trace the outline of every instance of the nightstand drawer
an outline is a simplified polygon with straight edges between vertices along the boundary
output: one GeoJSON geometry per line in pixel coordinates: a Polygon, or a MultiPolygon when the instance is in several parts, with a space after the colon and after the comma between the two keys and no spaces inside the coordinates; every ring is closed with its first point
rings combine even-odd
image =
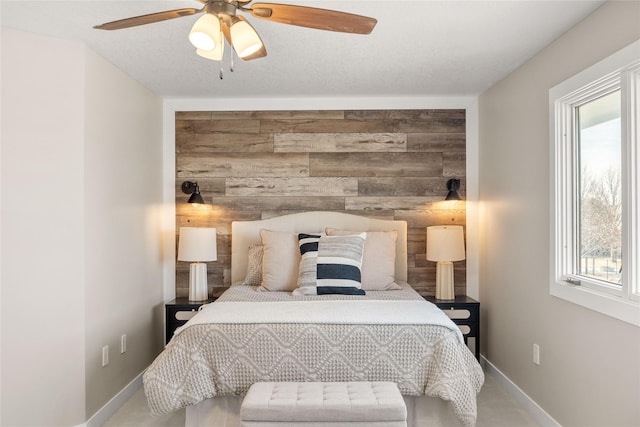
{"type": "Polygon", "coordinates": [[[458,327],[462,331],[465,342],[470,346],[472,346],[476,357],[479,359],[480,353],[480,321],[479,317],[480,309],[480,303],[466,296],[458,296],[453,300],[439,300],[432,296],[426,296],[425,299],[433,303],[443,311],[458,327]]]}
{"type": "Polygon", "coordinates": [[[472,335],[473,330],[471,325],[457,324],[456,324],[461,331],[463,335],[463,336],[467,336],[472,335]]]}
{"type": "Polygon", "coordinates": [[[448,308],[450,309],[440,307],[444,312],[447,316],[453,320],[463,320],[470,319],[472,315],[471,311],[467,309],[460,309],[448,308]]]}
{"type": "Polygon", "coordinates": [[[186,298],[178,298],[165,304],[165,335],[165,344],[168,344],[177,328],[187,323],[189,319],[195,316],[202,305],[215,301],[215,298],[211,298],[206,301],[196,302],[190,301],[186,298]]]}
{"type": "Polygon", "coordinates": [[[168,319],[172,322],[181,322],[185,323],[193,317],[194,317],[197,312],[197,309],[191,309],[190,311],[182,310],[178,309],[174,311],[172,308],[167,308],[167,315],[168,319]]]}
{"type": "Polygon", "coordinates": [[[463,322],[455,321],[456,324],[463,334],[466,342],[469,337],[475,337],[479,336],[479,324],[475,322],[463,322]]]}

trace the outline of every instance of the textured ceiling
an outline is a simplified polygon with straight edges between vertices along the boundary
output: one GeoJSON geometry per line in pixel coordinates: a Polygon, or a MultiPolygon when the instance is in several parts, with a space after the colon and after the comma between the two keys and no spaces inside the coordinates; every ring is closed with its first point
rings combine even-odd
{"type": "Polygon", "coordinates": [[[131,1],[4,1],[0,3],[1,25],[31,32],[80,41],[157,94],[166,97],[212,98],[221,97],[286,97],[479,95],[601,5],[604,1],[384,1],[339,1],[277,0],[283,3],[332,9],[375,17],[379,22],[370,35],[355,35],[316,30],[263,21],[244,15],[260,33],[268,52],[268,57],[247,62],[234,58],[234,72],[230,72],[230,50],[227,46],[223,62],[214,62],[198,57],[186,37],[197,15],[116,31],[92,30],[93,25],[128,17],[184,7],[202,7],[198,1],[131,1]],[[219,78],[220,67],[224,68],[224,80],[219,78]]]}

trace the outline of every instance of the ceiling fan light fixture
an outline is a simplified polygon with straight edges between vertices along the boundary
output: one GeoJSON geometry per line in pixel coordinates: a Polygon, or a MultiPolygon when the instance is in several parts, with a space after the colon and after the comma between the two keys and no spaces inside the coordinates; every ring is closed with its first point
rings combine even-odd
{"type": "Polygon", "coordinates": [[[232,25],[230,30],[232,43],[233,47],[240,58],[244,58],[249,56],[261,49],[263,45],[262,41],[253,27],[247,22],[243,20],[238,20],[232,25]]]}
{"type": "Polygon", "coordinates": [[[200,9],[194,8],[183,8],[130,17],[94,26],[94,28],[104,30],[115,30],[139,26],[197,14],[205,12],[193,25],[188,38],[195,47],[197,54],[208,59],[222,60],[225,41],[234,49],[239,57],[246,61],[268,56],[265,45],[256,31],[243,17],[237,16],[237,12],[249,13],[257,18],[273,22],[323,30],[357,34],[370,34],[377,23],[377,19],[339,11],[302,6],[267,3],[255,3],[251,8],[247,5],[253,0],[197,0],[205,5],[200,9]]]}
{"type": "Polygon", "coordinates": [[[207,13],[198,19],[194,24],[189,34],[189,41],[198,49],[206,51],[210,51],[215,49],[221,45],[221,32],[219,18],[215,15],[207,13]]]}
{"type": "Polygon", "coordinates": [[[223,57],[224,51],[224,46],[225,44],[223,40],[223,33],[220,31],[217,35],[215,47],[210,50],[196,49],[196,53],[200,56],[207,59],[212,60],[221,61],[223,57]]]}
{"type": "Polygon", "coordinates": [[[204,58],[212,60],[221,61],[223,57],[224,49],[224,43],[219,43],[214,49],[208,50],[196,49],[196,53],[200,56],[204,58]]]}

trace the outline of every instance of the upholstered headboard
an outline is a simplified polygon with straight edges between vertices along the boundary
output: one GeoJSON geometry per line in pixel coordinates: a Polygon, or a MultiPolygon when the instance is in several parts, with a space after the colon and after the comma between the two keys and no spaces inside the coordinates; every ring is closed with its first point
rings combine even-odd
{"type": "Polygon", "coordinates": [[[263,220],[249,221],[238,221],[232,222],[232,245],[231,278],[232,284],[244,280],[247,268],[247,254],[249,245],[261,244],[260,233],[261,228],[276,231],[287,231],[297,233],[303,232],[312,233],[324,232],[325,228],[332,228],[357,231],[386,231],[395,230],[399,233],[396,245],[396,253],[395,274],[396,280],[406,282],[407,278],[407,225],[405,221],[397,220],[383,220],[336,212],[315,211],[286,215],[263,220]]]}

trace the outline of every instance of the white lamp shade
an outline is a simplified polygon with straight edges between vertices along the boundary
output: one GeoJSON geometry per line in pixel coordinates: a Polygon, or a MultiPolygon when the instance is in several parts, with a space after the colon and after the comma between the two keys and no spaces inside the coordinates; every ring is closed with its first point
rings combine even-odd
{"type": "Polygon", "coordinates": [[[217,256],[216,233],[216,228],[186,227],[181,227],[180,232],[178,250],[178,261],[200,262],[217,261],[217,256]]]}
{"type": "Polygon", "coordinates": [[[189,41],[198,49],[209,51],[218,48],[222,43],[220,23],[217,16],[207,13],[198,19],[193,26],[189,34],[189,41]]]}
{"type": "Polygon", "coordinates": [[[198,55],[207,59],[220,61],[223,57],[224,51],[224,43],[220,43],[212,50],[208,50],[196,49],[196,52],[198,55]]]}
{"type": "Polygon", "coordinates": [[[239,20],[232,25],[230,31],[232,43],[235,50],[240,58],[244,58],[251,55],[259,50],[263,45],[263,44],[259,36],[253,27],[247,22],[243,20],[239,20]]]}
{"type": "Polygon", "coordinates": [[[426,259],[430,261],[459,261],[465,259],[464,234],[462,226],[432,226],[427,228],[426,239],[426,259]]]}

